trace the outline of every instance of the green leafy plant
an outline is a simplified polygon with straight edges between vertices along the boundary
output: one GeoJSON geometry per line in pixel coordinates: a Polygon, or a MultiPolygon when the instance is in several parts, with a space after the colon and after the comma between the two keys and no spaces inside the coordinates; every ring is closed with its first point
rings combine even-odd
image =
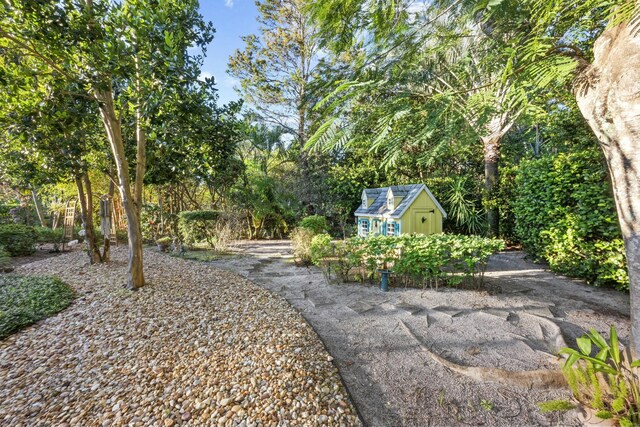
{"type": "Polygon", "coordinates": [[[571,276],[584,278],[594,285],[612,285],[621,290],[627,290],[629,282],[626,267],[626,258],[623,241],[617,224],[617,216],[613,199],[609,192],[606,172],[602,164],[602,154],[595,147],[572,153],[564,153],[521,162],[516,175],[515,198],[513,208],[515,219],[515,233],[526,251],[535,258],[547,261],[551,270],[571,276]]]}
{"type": "Polygon", "coordinates": [[[34,227],[37,234],[37,243],[61,243],[63,236],[63,229],[61,228],[54,229],[45,227],[34,227]]]}
{"type": "Polygon", "coordinates": [[[298,227],[305,228],[311,230],[315,234],[327,233],[329,226],[327,219],[323,216],[317,215],[314,215],[303,218],[298,227]]]}
{"type": "Polygon", "coordinates": [[[10,253],[3,247],[5,246],[0,245],[0,272],[1,272],[6,268],[9,266],[11,257],[10,253]]]}
{"type": "Polygon", "coordinates": [[[156,244],[164,246],[167,246],[171,244],[173,240],[172,239],[170,236],[165,236],[157,239],[156,240],[156,244]]]}
{"type": "Polygon", "coordinates": [[[220,215],[218,211],[204,210],[197,211],[184,211],[179,214],[178,229],[184,243],[191,245],[205,241],[211,246],[215,246],[216,230],[216,223],[220,215]]]}
{"type": "Polygon", "coordinates": [[[574,409],[575,405],[570,402],[566,400],[550,400],[552,401],[541,402],[537,403],[538,406],[543,414],[552,412],[561,411],[566,411],[574,409]]]}
{"type": "Polygon", "coordinates": [[[0,276],[0,339],[5,337],[23,327],[42,319],[53,315],[70,305],[74,297],[74,292],[70,287],[59,279],[54,277],[12,276],[0,276]]]}
{"type": "Polygon", "coordinates": [[[38,239],[38,234],[33,227],[17,224],[6,224],[4,225],[0,225],[0,245],[4,246],[11,256],[31,255],[35,250],[34,246],[38,239]]]}
{"type": "Polygon", "coordinates": [[[376,278],[380,270],[392,269],[394,283],[415,286],[438,286],[442,283],[453,285],[467,284],[477,286],[482,283],[484,272],[490,255],[504,248],[504,244],[501,240],[472,236],[437,234],[428,236],[418,235],[356,237],[333,244],[331,253],[327,248],[327,237],[319,238],[317,242],[318,247],[314,259],[314,264],[336,270],[343,280],[347,280],[354,269],[358,271],[360,280],[376,278]]]}
{"type": "Polygon", "coordinates": [[[631,426],[640,424],[640,379],[637,373],[637,369],[640,365],[640,360],[632,361],[630,353],[620,351],[616,329],[612,324],[608,343],[596,330],[592,329],[584,335],[576,340],[578,349],[566,348],[561,349],[559,353],[568,355],[563,367],[563,372],[576,399],[582,403],[598,411],[596,414],[599,418],[606,419],[614,418],[622,426],[631,426]]]}

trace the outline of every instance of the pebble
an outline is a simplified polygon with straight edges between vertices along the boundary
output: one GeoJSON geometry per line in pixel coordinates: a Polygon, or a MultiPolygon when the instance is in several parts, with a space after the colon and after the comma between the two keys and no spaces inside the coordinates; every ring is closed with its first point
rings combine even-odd
{"type": "Polygon", "coordinates": [[[331,425],[348,427],[361,425],[336,369],[318,337],[302,317],[286,301],[239,276],[199,263],[186,261],[150,250],[144,252],[146,285],[135,293],[125,289],[127,247],[112,248],[112,263],[89,266],[84,253],[76,251],[18,267],[15,273],[30,275],[56,275],[71,285],[79,296],[69,308],[50,318],[0,341],[0,403],[0,425],[10,427],[40,425],[98,425],[104,427],[145,426],[204,426],[331,425]]]}

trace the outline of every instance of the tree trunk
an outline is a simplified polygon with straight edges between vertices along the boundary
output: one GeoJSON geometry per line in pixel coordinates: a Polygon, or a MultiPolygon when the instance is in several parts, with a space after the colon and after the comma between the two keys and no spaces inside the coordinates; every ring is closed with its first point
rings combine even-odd
{"type": "MultiPolygon", "coordinates": [[[[111,179],[112,173],[112,168],[110,167],[109,179],[108,198],[110,205],[111,210],[108,214],[110,215],[110,224],[111,228],[114,228],[116,219],[114,213],[114,208],[115,208],[113,199],[115,192],[115,182],[111,179]]],[[[102,256],[103,262],[108,262],[110,259],[110,229],[109,232],[103,236],[103,252],[102,256]]]]}
{"type": "Polygon", "coordinates": [[[93,208],[92,187],[88,176],[85,172],[82,176],[77,176],[75,180],[78,192],[78,197],[80,204],[82,221],[84,225],[85,234],[85,238],[88,248],[88,253],[91,264],[102,262],[102,258],[100,252],[97,242],[97,238],[94,227],[93,220],[93,208]]]}
{"type": "Polygon", "coordinates": [[[42,227],[46,228],[48,226],[47,225],[43,210],[41,203],[34,188],[31,185],[30,189],[34,203],[37,214],[42,227]]]}
{"type": "Polygon", "coordinates": [[[487,217],[488,233],[490,236],[495,237],[499,235],[499,211],[495,202],[497,188],[499,176],[499,156],[500,140],[492,137],[482,138],[484,149],[484,162],[485,178],[484,183],[488,204],[486,208],[487,217]]]}
{"type": "Polygon", "coordinates": [[[497,204],[497,193],[499,182],[499,164],[501,140],[514,124],[513,120],[508,120],[508,114],[501,114],[503,115],[493,117],[485,127],[485,135],[481,136],[484,150],[484,162],[485,176],[486,206],[488,230],[488,234],[493,237],[499,236],[499,210],[497,204]]]}
{"type": "Polygon", "coordinates": [[[135,203],[139,214],[140,214],[142,207],[142,200],[145,169],[146,169],[146,148],[147,136],[143,126],[143,120],[141,111],[138,109],[136,112],[136,139],[137,143],[136,164],[136,170],[134,190],[135,203]]]}
{"type": "Polygon", "coordinates": [[[144,285],[143,260],[142,237],[138,210],[131,191],[129,173],[129,164],[126,157],[119,120],[115,111],[112,92],[110,88],[106,90],[96,90],[94,94],[98,101],[101,117],[107,133],[116,166],[118,179],[118,188],[121,195],[123,208],[127,217],[129,248],[129,259],[127,285],[130,289],[134,290],[144,285]]]}
{"type": "Polygon", "coordinates": [[[623,24],[603,32],[594,45],[594,61],[579,74],[574,85],[579,108],[597,137],[606,159],[612,182],[615,201],[626,252],[630,287],[632,339],[632,347],[636,355],[640,354],[640,33],[633,28],[633,24],[623,24]]]}

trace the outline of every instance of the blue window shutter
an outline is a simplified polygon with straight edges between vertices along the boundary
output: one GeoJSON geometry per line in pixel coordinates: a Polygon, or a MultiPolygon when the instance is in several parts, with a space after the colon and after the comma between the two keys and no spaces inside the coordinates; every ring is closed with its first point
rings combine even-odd
{"type": "Polygon", "coordinates": [[[400,222],[396,222],[395,225],[395,235],[398,236],[400,235],[400,222]]]}

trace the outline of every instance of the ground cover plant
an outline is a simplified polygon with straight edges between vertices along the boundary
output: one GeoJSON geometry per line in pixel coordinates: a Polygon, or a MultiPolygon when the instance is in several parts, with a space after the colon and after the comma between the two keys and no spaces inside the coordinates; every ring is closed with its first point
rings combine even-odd
{"type": "Polygon", "coordinates": [[[70,287],[59,279],[54,277],[8,276],[0,276],[0,339],[4,338],[10,334],[41,319],[52,316],[70,305],[74,297],[74,292],[70,287]]]}
{"type": "Polygon", "coordinates": [[[616,328],[612,325],[609,332],[609,342],[593,328],[577,340],[578,350],[566,348],[560,350],[560,354],[568,355],[563,367],[563,371],[575,398],[583,404],[596,410],[596,416],[602,419],[614,419],[621,427],[632,427],[640,424],[640,379],[637,370],[640,365],[640,360],[632,360],[630,352],[620,350],[616,328]],[[592,356],[594,350],[596,354],[592,356]]]}
{"type": "Polygon", "coordinates": [[[366,238],[356,237],[333,243],[328,235],[322,234],[314,237],[310,247],[310,258],[314,264],[322,268],[328,276],[334,274],[343,281],[352,279],[354,271],[360,281],[377,279],[380,270],[391,270],[393,283],[397,285],[427,287],[437,287],[442,284],[471,286],[476,287],[481,285],[488,260],[492,254],[505,248],[502,240],[482,237],[447,234],[428,235],[374,236],[366,238]]]}

